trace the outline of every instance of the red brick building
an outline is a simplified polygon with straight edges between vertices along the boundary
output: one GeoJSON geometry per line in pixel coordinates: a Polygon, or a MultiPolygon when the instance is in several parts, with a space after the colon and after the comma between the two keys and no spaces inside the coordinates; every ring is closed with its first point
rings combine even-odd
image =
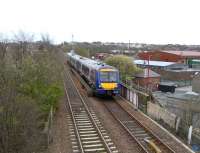
{"type": "Polygon", "coordinates": [[[95,56],[96,59],[103,60],[109,56],[111,55],[107,53],[96,53],[95,56]]]}
{"type": "Polygon", "coordinates": [[[196,51],[146,51],[138,53],[138,57],[143,60],[151,60],[160,61],[173,62],[189,64],[192,59],[200,59],[200,52],[196,51]]]}
{"type": "Polygon", "coordinates": [[[160,75],[153,71],[147,68],[145,69],[141,72],[134,75],[133,83],[142,87],[147,88],[148,88],[154,91],[157,90],[157,86],[160,82],[160,75]]]}

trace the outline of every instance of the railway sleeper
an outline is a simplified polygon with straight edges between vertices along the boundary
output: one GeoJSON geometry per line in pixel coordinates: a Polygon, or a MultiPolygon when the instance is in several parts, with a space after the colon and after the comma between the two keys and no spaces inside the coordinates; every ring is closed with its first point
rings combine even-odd
{"type": "Polygon", "coordinates": [[[79,131],[79,134],[89,134],[96,133],[96,131],[79,131]]]}
{"type": "Polygon", "coordinates": [[[79,131],[94,131],[95,129],[93,127],[89,128],[80,128],[79,126],[79,131]]]}
{"type": "Polygon", "coordinates": [[[96,143],[100,143],[102,141],[98,140],[93,140],[95,141],[83,141],[83,144],[87,144],[96,143]]]}
{"type": "Polygon", "coordinates": [[[86,126],[90,125],[93,126],[93,124],[89,121],[90,122],[77,121],[77,126],[80,127],[78,126],[83,126],[88,125],[86,126]]]}
{"type": "Polygon", "coordinates": [[[94,148],[92,149],[84,149],[85,152],[96,153],[99,151],[105,151],[105,148],[94,148]]]}
{"type": "Polygon", "coordinates": [[[82,137],[81,139],[82,141],[85,140],[89,141],[92,140],[99,140],[99,137],[82,137]]]}
{"type": "Polygon", "coordinates": [[[103,147],[103,144],[101,143],[96,143],[94,144],[87,144],[82,146],[85,148],[90,148],[99,147],[103,147]]]}

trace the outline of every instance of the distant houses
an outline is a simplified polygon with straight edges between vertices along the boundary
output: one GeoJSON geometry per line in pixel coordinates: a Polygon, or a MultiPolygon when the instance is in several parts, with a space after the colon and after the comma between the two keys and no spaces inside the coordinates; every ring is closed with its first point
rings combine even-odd
{"type": "Polygon", "coordinates": [[[113,54],[122,54],[129,55],[133,55],[137,52],[133,50],[110,50],[110,53],[113,54]]]}
{"type": "Polygon", "coordinates": [[[111,56],[110,54],[106,53],[96,53],[95,55],[95,59],[102,60],[103,60],[108,57],[111,56]]]}

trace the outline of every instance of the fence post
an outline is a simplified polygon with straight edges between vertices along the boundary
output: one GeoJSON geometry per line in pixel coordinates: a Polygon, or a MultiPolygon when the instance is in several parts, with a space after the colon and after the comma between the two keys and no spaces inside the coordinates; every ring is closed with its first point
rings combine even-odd
{"type": "Polygon", "coordinates": [[[48,128],[47,137],[47,141],[48,145],[51,144],[49,143],[53,141],[52,136],[52,131],[53,117],[53,108],[52,106],[49,113],[48,124],[48,128]]]}
{"type": "Polygon", "coordinates": [[[191,142],[192,132],[192,126],[190,126],[188,132],[188,144],[192,143],[191,142]]]}
{"type": "Polygon", "coordinates": [[[179,127],[181,118],[179,116],[176,121],[176,132],[178,132],[179,127]]]}

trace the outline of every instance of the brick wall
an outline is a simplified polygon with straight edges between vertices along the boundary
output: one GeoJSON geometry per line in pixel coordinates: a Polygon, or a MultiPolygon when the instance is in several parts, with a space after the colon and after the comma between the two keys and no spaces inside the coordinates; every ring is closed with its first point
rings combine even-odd
{"type": "Polygon", "coordinates": [[[133,81],[134,84],[141,86],[145,88],[149,88],[153,90],[153,91],[157,90],[157,86],[160,82],[160,77],[151,77],[149,78],[135,78],[133,81]]]}

